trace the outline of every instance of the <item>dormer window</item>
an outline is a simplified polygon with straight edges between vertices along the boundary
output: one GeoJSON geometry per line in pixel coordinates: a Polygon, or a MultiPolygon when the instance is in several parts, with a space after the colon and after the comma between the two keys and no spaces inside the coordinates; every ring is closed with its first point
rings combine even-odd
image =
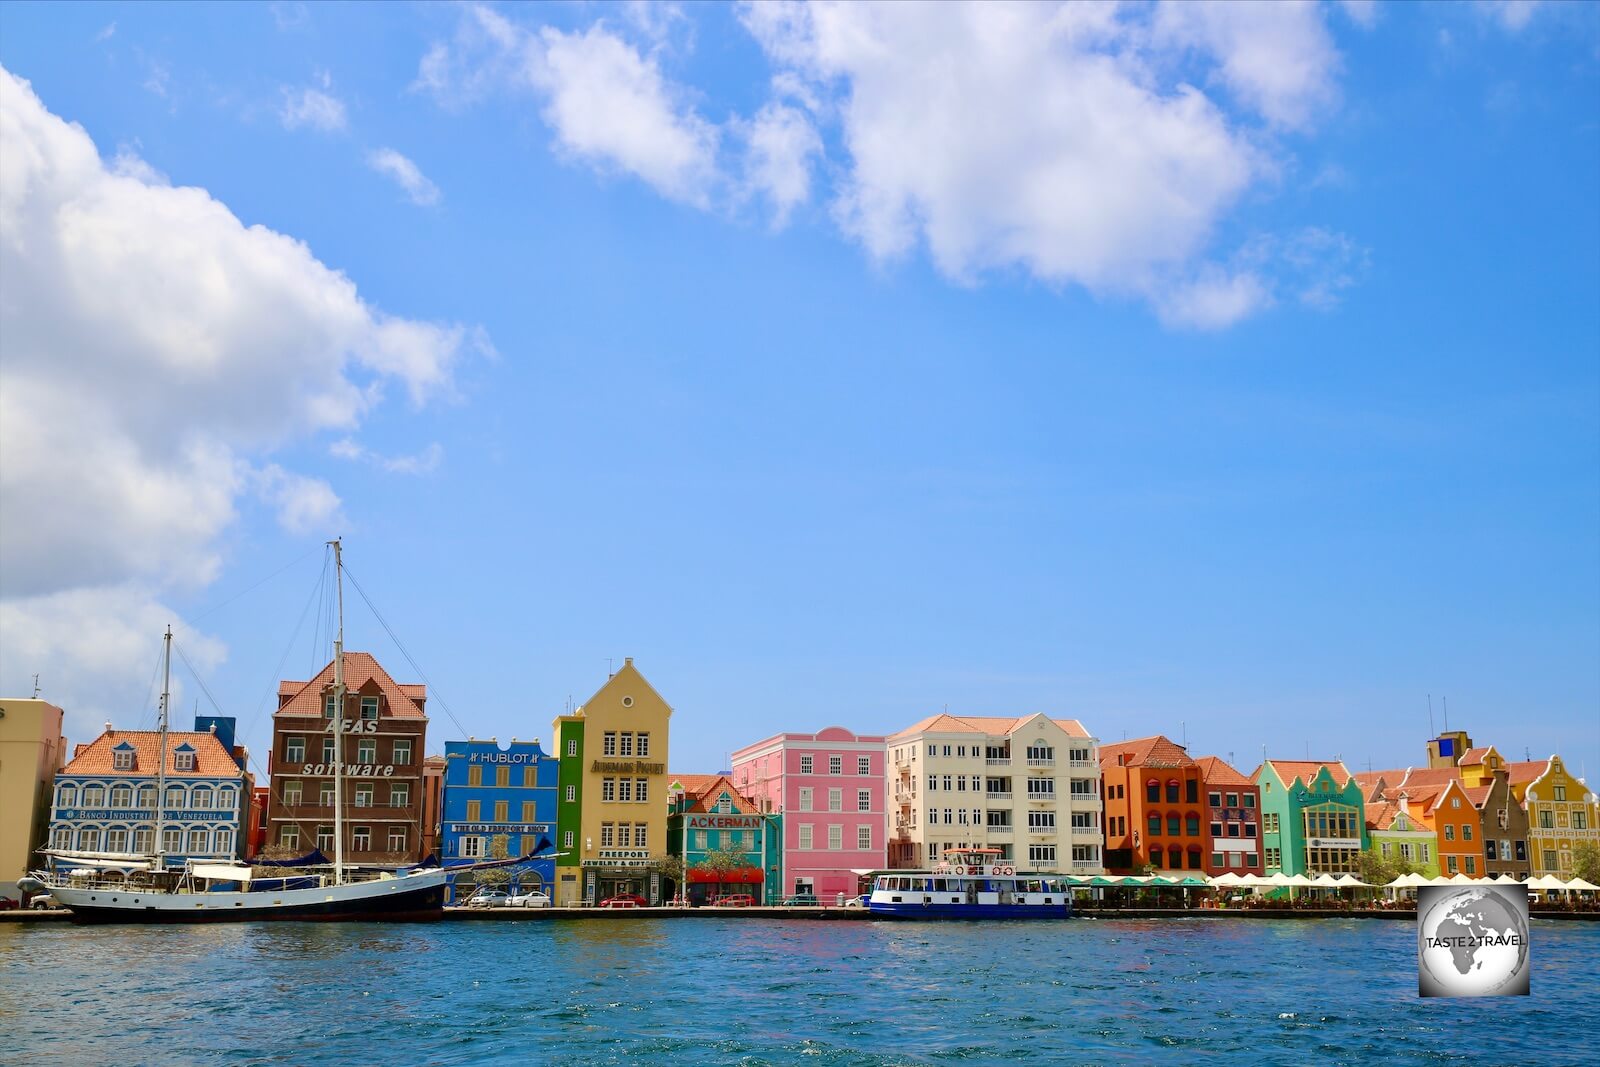
{"type": "Polygon", "coordinates": [[[375,696],[361,696],[360,701],[360,717],[364,720],[376,720],[379,716],[379,698],[375,696]]]}
{"type": "Polygon", "coordinates": [[[124,742],[113,749],[113,769],[119,771],[128,771],[134,769],[135,757],[135,749],[131,744],[124,742]]]}
{"type": "Polygon", "coordinates": [[[331,691],[325,695],[323,716],[329,720],[334,718],[338,709],[336,695],[331,691]]]}
{"type": "Polygon", "coordinates": [[[174,751],[174,770],[179,771],[193,771],[195,767],[195,751],[189,744],[184,744],[174,751]]]}

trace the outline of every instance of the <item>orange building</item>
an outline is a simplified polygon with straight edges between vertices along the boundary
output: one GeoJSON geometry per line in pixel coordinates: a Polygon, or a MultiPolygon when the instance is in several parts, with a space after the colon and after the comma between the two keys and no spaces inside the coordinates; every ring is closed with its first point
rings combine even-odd
{"type": "Polygon", "coordinates": [[[1481,877],[1486,873],[1481,835],[1481,813],[1459,780],[1451,780],[1439,794],[1431,809],[1432,821],[1438,837],[1438,850],[1441,875],[1448,877],[1461,873],[1471,877],[1481,877]]]}
{"type": "Polygon", "coordinates": [[[1102,779],[1105,842],[1104,861],[1108,873],[1134,874],[1146,865],[1165,871],[1189,870],[1199,872],[1207,871],[1209,809],[1206,804],[1204,769],[1177,744],[1160,735],[1103,746],[1099,750],[1102,779]]]}

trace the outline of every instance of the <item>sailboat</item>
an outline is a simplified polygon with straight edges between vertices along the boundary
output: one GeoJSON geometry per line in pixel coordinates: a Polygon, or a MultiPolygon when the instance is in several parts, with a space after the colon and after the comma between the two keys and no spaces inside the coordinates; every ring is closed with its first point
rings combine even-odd
{"type": "MultiPolygon", "coordinates": [[[[330,871],[277,878],[256,878],[255,867],[234,863],[188,861],[181,869],[168,869],[162,854],[166,770],[172,634],[169,626],[165,638],[164,682],[160,706],[160,760],[157,773],[155,855],[44,850],[66,868],[64,872],[36,871],[18,883],[25,892],[48,891],[57,903],[70,909],[73,921],[85,923],[184,923],[277,920],[429,920],[441,918],[448,872],[436,867],[394,871],[355,871],[343,862],[343,753],[338,753],[334,771],[335,853],[330,871]]],[[[334,645],[334,737],[342,739],[345,689],[341,545],[332,541],[337,586],[338,630],[334,645]]]]}

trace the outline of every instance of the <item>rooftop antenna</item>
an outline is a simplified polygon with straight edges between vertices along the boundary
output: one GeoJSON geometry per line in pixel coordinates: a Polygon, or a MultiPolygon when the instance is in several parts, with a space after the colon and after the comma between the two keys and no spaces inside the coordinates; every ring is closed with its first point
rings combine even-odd
{"type": "Polygon", "coordinates": [[[1527,746],[1525,746],[1524,753],[1525,761],[1531,761],[1531,749],[1527,746]]]}
{"type": "Polygon", "coordinates": [[[1234,757],[1235,755],[1234,750],[1229,750],[1228,755],[1228,762],[1231,767],[1234,763],[1234,757]]]}
{"type": "Polygon", "coordinates": [[[1444,728],[1445,732],[1449,733],[1448,716],[1448,712],[1447,697],[1442,696],[1441,700],[1444,728]]]}
{"type": "Polygon", "coordinates": [[[39,674],[35,673],[33,676],[33,699],[38,699],[40,695],[39,674]]]}
{"type": "Polygon", "coordinates": [[[1182,720],[1181,719],[1180,724],[1183,748],[1187,748],[1186,721],[1182,720]]]}
{"type": "Polygon", "coordinates": [[[614,662],[614,657],[607,657],[608,669],[608,678],[614,676],[613,664],[614,662]]]}
{"type": "Polygon", "coordinates": [[[1310,758],[1309,753],[1309,741],[1308,738],[1305,742],[1305,757],[1308,762],[1310,758]]]}
{"type": "Polygon", "coordinates": [[[1428,703],[1430,727],[1429,733],[1436,736],[1431,699],[1431,693],[1428,696],[1428,703]]]}

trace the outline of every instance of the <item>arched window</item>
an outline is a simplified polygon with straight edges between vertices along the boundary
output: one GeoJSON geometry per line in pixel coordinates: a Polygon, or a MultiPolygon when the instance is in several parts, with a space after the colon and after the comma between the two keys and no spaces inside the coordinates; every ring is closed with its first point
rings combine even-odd
{"type": "Polygon", "coordinates": [[[237,811],[236,796],[236,791],[229,787],[224,787],[217,792],[217,808],[224,811],[237,811]]]}
{"type": "Polygon", "coordinates": [[[78,831],[78,848],[83,851],[98,851],[100,846],[101,830],[96,827],[87,827],[78,831]]]}
{"type": "Polygon", "coordinates": [[[103,808],[105,800],[105,786],[96,784],[87,786],[82,790],[83,801],[82,806],[87,808],[96,809],[103,808]]]}
{"type": "Polygon", "coordinates": [[[1197,848],[1191,848],[1188,852],[1188,867],[1192,870],[1198,870],[1202,869],[1202,852],[1197,848]]]}
{"type": "Polygon", "coordinates": [[[1168,803],[1178,803],[1180,800],[1180,782],[1175,779],[1167,781],[1166,792],[1166,799],[1168,803]]]}
{"type": "Polygon", "coordinates": [[[141,809],[151,809],[155,808],[156,788],[154,784],[147,783],[140,786],[138,790],[137,807],[141,809]]]}
{"type": "Polygon", "coordinates": [[[68,826],[57,826],[52,831],[51,842],[53,848],[66,850],[71,848],[73,830],[68,826]]]}
{"type": "Polygon", "coordinates": [[[1157,803],[1160,799],[1160,782],[1154,779],[1148,781],[1146,789],[1147,793],[1147,802],[1152,803],[1157,803]]]}
{"type": "Polygon", "coordinates": [[[233,831],[226,829],[217,829],[215,833],[215,853],[222,855],[232,854],[233,849],[233,831]]]}
{"type": "Polygon", "coordinates": [[[1192,837],[1196,837],[1200,836],[1200,824],[1199,815],[1191,813],[1186,816],[1186,835],[1192,837]]]}
{"type": "Polygon", "coordinates": [[[58,787],[57,806],[64,808],[76,807],[78,790],[74,784],[64,783],[58,787]]]}
{"type": "Polygon", "coordinates": [[[111,787],[111,807],[118,810],[125,810],[131,807],[133,791],[131,785],[124,783],[117,783],[111,787]]]}
{"type": "Polygon", "coordinates": [[[1161,835],[1161,816],[1158,814],[1151,814],[1148,818],[1148,835],[1151,837],[1156,837],[1161,835]]]}
{"type": "Polygon", "coordinates": [[[186,789],[181,785],[169,785],[166,790],[164,805],[168,810],[183,810],[186,806],[186,789]]]}
{"type": "Polygon", "coordinates": [[[1168,852],[1168,867],[1175,870],[1182,869],[1182,852],[1180,846],[1170,846],[1168,852]]]}
{"type": "Polygon", "coordinates": [[[210,810],[212,806],[213,790],[206,786],[197,786],[192,790],[190,806],[195,809],[210,810]]]}

